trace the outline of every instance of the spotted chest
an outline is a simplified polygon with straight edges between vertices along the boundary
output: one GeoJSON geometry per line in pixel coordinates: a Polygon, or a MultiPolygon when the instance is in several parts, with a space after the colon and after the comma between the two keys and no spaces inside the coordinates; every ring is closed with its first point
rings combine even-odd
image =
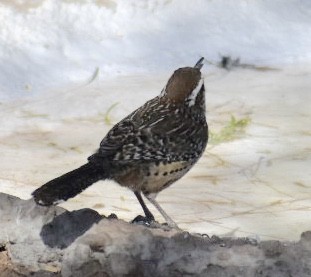
{"type": "Polygon", "coordinates": [[[183,162],[173,162],[169,163],[165,162],[156,163],[152,163],[127,170],[122,174],[113,179],[121,185],[128,187],[133,190],[140,191],[147,194],[152,193],[157,193],[166,188],[186,174],[190,169],[194,163],[182,161],[183,162]]]}

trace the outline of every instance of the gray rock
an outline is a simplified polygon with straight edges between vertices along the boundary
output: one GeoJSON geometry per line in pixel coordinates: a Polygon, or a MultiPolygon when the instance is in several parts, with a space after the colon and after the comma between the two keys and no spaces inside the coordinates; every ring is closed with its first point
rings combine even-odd
{"type": "Polygon", "coordinates": [[[195,235],[173,231],[166,231],[128,223],[117,219],[109,219],[90,209],[86,209],[70,212],[58,207],[47,208],[38,206],[31,200],[25,201],[6,194],[0,194],[0,245],[4,245],[15,271],[26,276],[73,276],[77,277],[98,276],[213,276],[221,277],[226,276],[296,276],[300,277],[311,276],[311,232],[303,233],[299,242],[263,241],[259,242],[245,238],[224,238],[195,235]]]}

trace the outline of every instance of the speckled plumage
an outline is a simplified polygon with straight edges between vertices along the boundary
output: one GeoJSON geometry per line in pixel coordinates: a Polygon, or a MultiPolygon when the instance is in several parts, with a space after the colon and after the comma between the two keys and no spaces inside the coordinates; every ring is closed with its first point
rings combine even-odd
{"type": "Polygon", "coordinates": [[[150,100],[129,115],[113,127],[101,142],[99,148],[96,153],[89,157],[89,163],[77,169],[47,183],[33,193],[35,200],[42,205],[50,205],[61,199],[65,200],[79,193],[97,179],[111,179],[133,190],[137,196],[141,192],[146,196],[156,194],[176,181],[189,171],[192,166],[196,163],[204,151],[208,137],[208,131],[205,116],[205,91],[200,69],[202,65],[202,59],[193,67],[181,68],[175,71],[160,95],[150,100]],[[79,170],[86,175],[79,177],[79,170]],[[89,173],[92,182],[86,180],[89,173]]]}

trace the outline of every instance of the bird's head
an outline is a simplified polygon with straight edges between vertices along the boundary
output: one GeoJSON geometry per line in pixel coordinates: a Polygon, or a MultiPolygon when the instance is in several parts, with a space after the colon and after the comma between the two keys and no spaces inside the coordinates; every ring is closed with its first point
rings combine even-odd
{"type": "Polygon", "coordinates": [[[201,58],[194,67],[186,67],[177,69],[170,78],[167,83],[167,84],[163,90],[161,96],[163,96],[171,102],[178,104],[185,104],[190,107],[195,105],[199,100],[199,98],[204,100],[204,85],[203,79],[200,70],[202,67],[204,58],[201,58]],[[201,97],[200,98],[200,94],[203,94],[201,97]]]}

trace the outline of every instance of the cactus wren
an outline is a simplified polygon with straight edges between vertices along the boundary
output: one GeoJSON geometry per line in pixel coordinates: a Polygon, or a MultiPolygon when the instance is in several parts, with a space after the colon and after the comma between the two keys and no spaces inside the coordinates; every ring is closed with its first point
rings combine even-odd
{"type": "Polygon", "coordinates": [[[158,209],[170,227],[177,227],[176,223],[167,215],[154,198],[158,193],[172,184],[186,174],[202,155],[206,146],[208,138],[208,128],[205,116],[205,91],[203,79],[200,70],[203,65],[203,57],[192,67],[186,67],[177,69],[170,78],[160,95],[150,100],[129,115],[113,127],[103,139],[97,152],[88,158],[88,163],[45,184],[33,192],[34,200],[40,205],[49,206],[66,200],[75,196],[94,183],[100,180],[111,179],[123,186],[130,188],[135,194],[144,211],[147,220],[154,221],[154,217],[147,207],[142,197],[141,193],[158,209]]]}

